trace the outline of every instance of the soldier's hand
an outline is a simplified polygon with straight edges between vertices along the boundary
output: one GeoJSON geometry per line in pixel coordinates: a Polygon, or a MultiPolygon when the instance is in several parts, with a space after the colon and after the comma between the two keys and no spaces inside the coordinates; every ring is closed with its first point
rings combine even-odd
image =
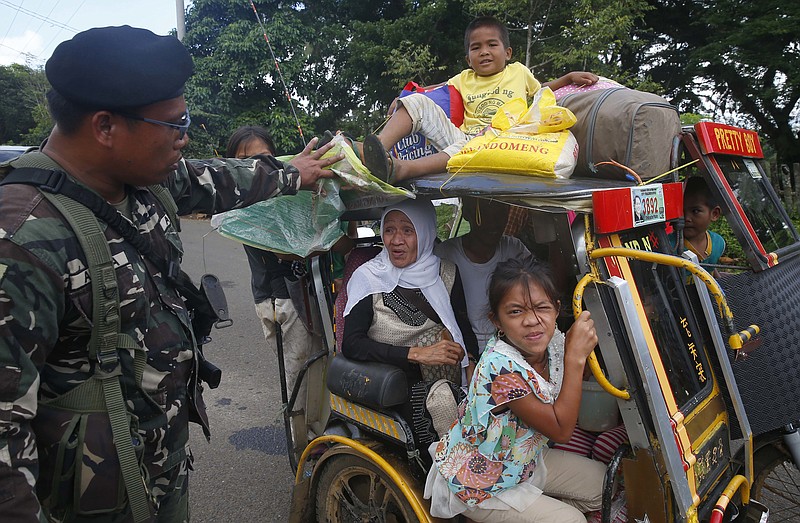
{"type": "Polygon", "coordinates": [[[298,155],[289,162],[292,165],[299,171],[301,180],[301,188],[305,189],[314,188],[317,182],[320,178],[331,178],[335,175],[331,170],[326,168],[336,163],[344,158],[343,154],[322,158],[324,154],[332,148],[334,144],[329,143],[314,151],[314,147],[318,141],[318,137],[314,137],[298,155]]]}

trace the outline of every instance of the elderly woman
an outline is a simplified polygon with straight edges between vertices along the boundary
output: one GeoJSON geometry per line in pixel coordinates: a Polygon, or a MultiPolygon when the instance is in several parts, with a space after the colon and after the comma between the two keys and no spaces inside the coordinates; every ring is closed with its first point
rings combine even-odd
{"type": "Polygon", "coordinates": [[[383,362],[398,366],[406,372],[410,389],[416,383],[445,377],[458,385],[466,385],[477,351],[477,342],[469,323],[462,285],[456,266],[435,256],[433,250],[436,233],[436,214],[430,201],[415,198],[386,208],[381,221],[381,231],[384,247],[380,253],[355,271],[347,286],[348,298],[344,313],[345,321],[342,353],[352,360],[383,362]]]}

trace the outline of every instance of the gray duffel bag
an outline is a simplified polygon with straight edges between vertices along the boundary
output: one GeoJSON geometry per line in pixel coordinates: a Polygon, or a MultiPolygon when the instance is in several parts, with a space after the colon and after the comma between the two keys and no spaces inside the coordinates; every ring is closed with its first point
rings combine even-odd
{"type": "Polygon", "coordinates": [[[649,179],[668,171],[670,167],[670,156],[674,137],[680,133],[681,125],[677,108],[658,95],[621,87],[568,94],[557,102],[572,111],[577,118],[577,122],[571,129],[580,146],[578,163],[573,176],[587,176],[620,179],[626,178],[626,172],[621,168],[610,165],[596,165],[601,162],[614,160],[632,169],[643,179],[649,179]]]}

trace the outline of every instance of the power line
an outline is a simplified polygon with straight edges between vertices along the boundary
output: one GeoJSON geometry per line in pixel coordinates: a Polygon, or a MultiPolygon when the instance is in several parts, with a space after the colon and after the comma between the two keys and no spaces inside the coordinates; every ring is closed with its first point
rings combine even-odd
{"type": "Polygon", "coordinates": [[[5,40],[14,24],[14,23],[19,12],[17,12],[19,11],[15,12],[14,16],[11,21],[2,40],[2,41],[6,41],[5,40]]]}
{"type": "Polygon", "coordinates": [[[20,13],[22,13],[32,17],[49,23],[57,27],[74,33],[79,33],[78,29],[72,27],[40,14],[21,7],[6,0],[0,0],[0,5],[4,5],[13,9],[20,13]]]}
{"type": "MultiPolygon", "coordinates": [[[[66,21],[68,24],[72,19],[83,6],[87,0],[83,0],[76,8],[70,16],[66,21]]],[[[54,40],[59,36],[62,30],[60,28],[54,35],[43,49],[49,49],[54,40]]]]}
{"type": "MultiPolygon", "coordinates": [[[[27,43],[25,44],[24,49],[28,49],[31,43],[36,37],[41,30],[46,20],[42,20],[39,26],[35,32],[31,36],[27,43]]],[[[50,10],[45,17],[49,17],[59,4],[61,0],[57,0],[52,6],[50,10]]]]}
{"type": "Polygon", "coordinates": [[[3,47],[20,54],[20,55],[24,56],[32,61],[40,64],[45,62],[40,57],[31,53],[18,50],[18,49],[14,48],[0,42],[0,47],[3,47]]]}

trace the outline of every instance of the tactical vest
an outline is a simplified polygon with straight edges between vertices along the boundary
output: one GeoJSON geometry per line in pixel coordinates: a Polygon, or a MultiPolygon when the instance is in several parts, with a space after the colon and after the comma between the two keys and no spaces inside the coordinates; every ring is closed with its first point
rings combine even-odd
{"type": "MultiPolygon", "coordinates": [[[[107,413],[127,498],[135,522],[148,521],[151,517],[152,499],[146,488],[147,472],[134,447],[144,448],[126,406],[120,381],[121,371],[118,349],[133,349],[135,380],[140,385],[147,355],[130,335],[120,332],[119,297],[115,270],[106,238],[95,214],[103,204],[118,215],[117,211],[97,195],[73,182],[50,158],[41,153],[28,153],[23,164],[37,167],[17,167],[5,175],[0,171],[0,184],[24,184],[37,186],[41,193],[64,217],[72,228],[86,256],[92,291],[92,332],[87,348],[89,360],[97,362],[94,372],[88,380],[66,393],[53,399],[39,399],[41,405],[74,413],[76,417],[99,413],[107,413]]],[[[178,224],[177,207],[166,188],[156,185],[148,188],[163,206],[173,224],[178,224]]],[[[58,450],[59,457],[77,442],[63,440],[58,450]]],[[[104,220],[121,233],[111,222],[104,220]]],[[[50,494],[58,498],[58,491],[50,494]]],[[[50,509],[45,501],[44,508],[50,509]]]]}

